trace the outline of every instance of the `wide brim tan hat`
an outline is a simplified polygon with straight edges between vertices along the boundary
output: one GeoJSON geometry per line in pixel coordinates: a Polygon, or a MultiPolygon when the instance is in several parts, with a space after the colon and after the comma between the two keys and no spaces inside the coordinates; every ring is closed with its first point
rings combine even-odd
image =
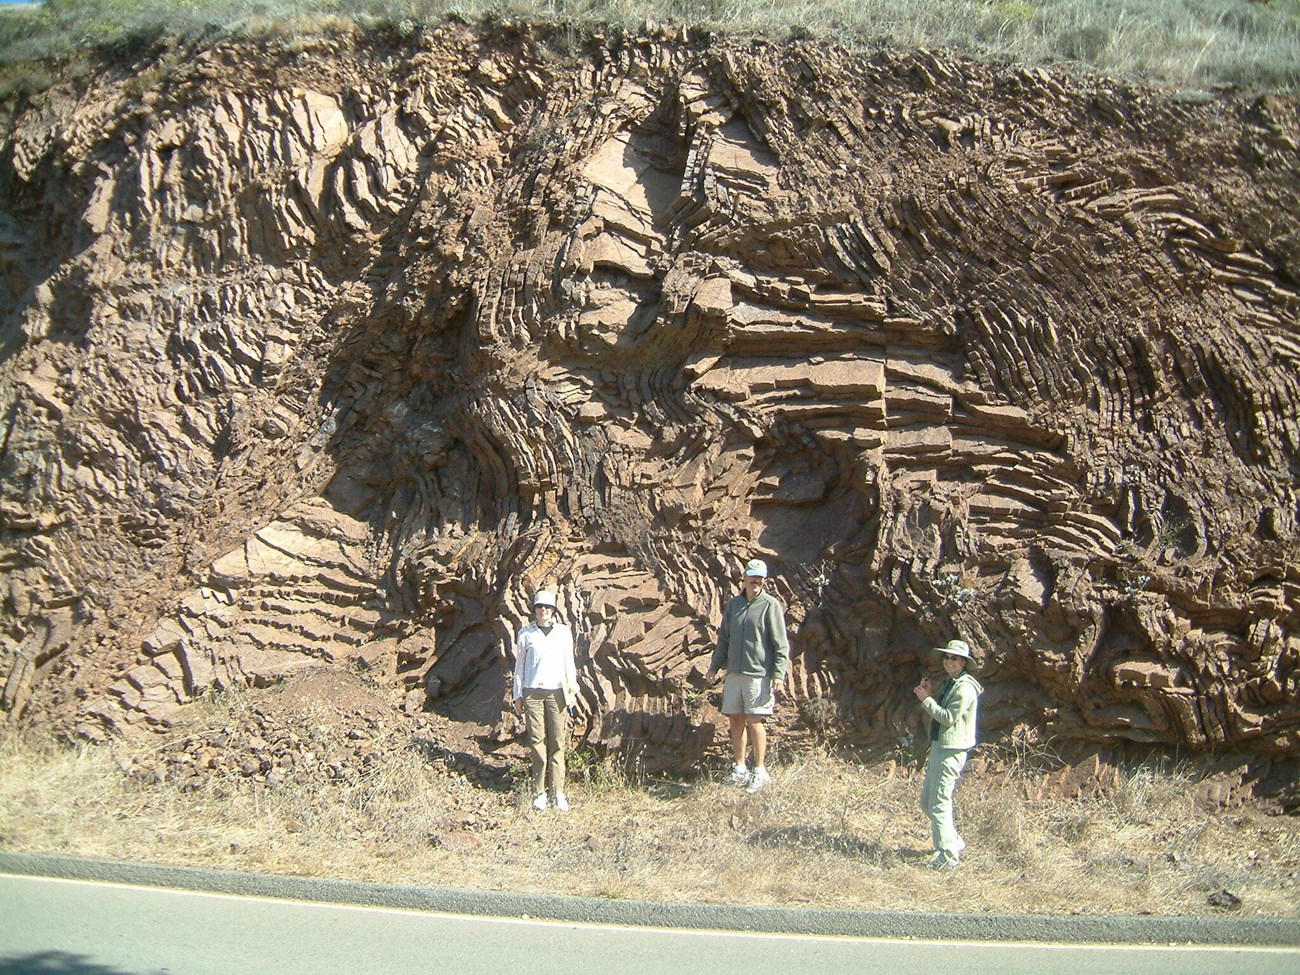
{"type": "Polygon", "coordinates": [[[979,667],[979,662],[968,643],[960,639],[952,639],[943,647],[935,647],[932,652],[939,659],[946,655],[963,657],[967,660],[966,668],[967,672],[972,672],[979,667]]]}

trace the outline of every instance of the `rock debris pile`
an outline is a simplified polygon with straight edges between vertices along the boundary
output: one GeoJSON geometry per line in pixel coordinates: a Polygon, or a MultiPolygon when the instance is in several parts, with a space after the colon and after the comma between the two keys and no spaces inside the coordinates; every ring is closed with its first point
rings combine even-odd
{"type": "Polygon", "coordinates": [[[261,693],[238,695],[225,702],[230,712],[202,717],[186,714],[155,748],[135,748],[122,753],[118,761],[122,771],[142,781],[171,784],[185,791],[224,787],[239,781],[277,789],[310,788],[323,783],[355,785],[392,764],[392,758],[404,750],[415,750],[422,763],[438,774],[460,778],[499,792],[513,791],[524,751],[512,742],[467,752],[465,736],[450,734],[433,718],[421,715],[411,719],[392,708],[378,690],[346,671],[320,667],[302,672],[261,693]]]}
{"type": "Polygon", "coordinates": [[[166,737],[159,748],[146,752],[138,750],[120,760],[125,772],[143,780],[174,784],[184,791],[205,788],[231,778],[258,782],[272,788],[330,781],[354,783],[399,748],[408,747],[412,736],[404,721],[395,721],[383,701],[344,674],[309,673],[228,714],[226,719],[178,737],[166,737]]]}

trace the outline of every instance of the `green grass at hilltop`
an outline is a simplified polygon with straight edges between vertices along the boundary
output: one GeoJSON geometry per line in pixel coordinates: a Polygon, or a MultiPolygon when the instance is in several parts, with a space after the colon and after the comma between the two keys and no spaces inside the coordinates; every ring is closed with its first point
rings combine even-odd
{"type": "Polygon", "coordinates": [[[822,38],[864,47],[929,48],[1030,66],[1072,66],[1130,81],[1196,88],[1227,86],[1267,90],[1300,89],[1300,0],[851,0],[454,0],[70,0],[48,0],[39,6],[7,8],[0,20],[0,63],[45,59],[83,48],[165,37],[297,36],[389,25],[408,35],[450,16],[472,22],[506,18],[636,30],[648,21],[704,28],[731,34],[761,34],[773,39],[822,38]]]}

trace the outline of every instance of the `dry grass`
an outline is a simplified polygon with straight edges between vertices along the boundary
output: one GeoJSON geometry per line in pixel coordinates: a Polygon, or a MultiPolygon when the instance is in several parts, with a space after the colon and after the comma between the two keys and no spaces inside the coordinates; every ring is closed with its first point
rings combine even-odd
{"type": "Polygon", "coordinates": [[[917,771],[890,763],[866,767],[822,753],[786,759],[769,789],[752,797],[717,784],[653,781],[633,786],[604,766],[589,766],[570,790],[573,808],[569,815],[533,812],[522,793],[484,791],[413,748],[397,751],[359,781],[316,786],[288,785],[274,789],[239,778],[214,780],[194,791],[123,775],[128,746],[71,748],[32,744],[11,734],[0,740],[0,849],[378,882],[697,903],[809,904],[823,907],[1049,913],[1213,915],[1206,896],[1225,887],[1243,899],[1241,914],[1282,917],[1300,916],[1300,820],[1250,810],[1208,812],[1194,803],[1191,772],[1159,773],[1149,767],[1135,769],[1107,799],[1027,801],[1022,777],[968,774],[958,793],[958,811],[970,848],[959,873],[936,875],[925,868],[928,830],[916,805],[917,771]]]}
{"type": "Polygon", "coordinates": [[[729,33],[822,38],[868,47],[933,48],[1033,65],[1069,64],[1132,80],[1187,86],[1238,85],[1254,88],[1295,88],[1300,81],[1300,2],[1296,0],[868,0],[183,0],[49,0],[0,21],[0,63],[42,58],[94,45],[146,43],[162,36],[283,38],[378,27],[409,37],[447,16],[490,24],[514,17],[578,28],[622,27],[637,30],[646,22],[682,24],[729,33]]]}

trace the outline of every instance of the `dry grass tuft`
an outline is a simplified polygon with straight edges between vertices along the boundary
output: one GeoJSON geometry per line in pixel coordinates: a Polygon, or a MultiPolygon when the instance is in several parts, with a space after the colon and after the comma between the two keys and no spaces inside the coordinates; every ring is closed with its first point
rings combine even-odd
{"type": "Polygon", "coordinates": [[[697,903],[809,904],[824,907],[1050,913],[1212,914],[1205,897],[1226,886],[1243,899],[1242,914],[1296,917],[1300,866],[1300,820],[1251,810],[1205,812],[1193,800],[1191,768],[1137,767],[1108,797],[1076,801],[1024,799],[1032,774],[967,774],[957,794],[959,824],[971,844],[960,872],[940,876],[927,871],[928,829],[917,806],[918,768],[888,762],[867,767],[825,752],[786,757],[770,788],[753,796],[717,783],[651,779],[631,784],[622,770],[577,755],[569,815],[534,812],[521,784],[511,792],[478,787],[415,747],[396,748],[355,782],[265,784],[235,777],[214,778],[197,790],[133,778],[120,769],[136,767],[139,744],[71,748],[29,741],[11,733],[0,739],[0,845],[3,849],[370,881],[697,903]]]}

